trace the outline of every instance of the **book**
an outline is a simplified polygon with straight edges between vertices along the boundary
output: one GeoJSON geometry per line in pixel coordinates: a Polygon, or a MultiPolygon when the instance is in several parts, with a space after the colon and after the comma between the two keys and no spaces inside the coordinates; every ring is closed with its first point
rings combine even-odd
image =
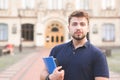
{"type": "Polygon", "coordinates": [[[54,56],[51,56],[43,58],[43,60],[49,73],[50,75],[58,65],[58,63],[56,59],[57,58],[52,57],[54,56]]]}

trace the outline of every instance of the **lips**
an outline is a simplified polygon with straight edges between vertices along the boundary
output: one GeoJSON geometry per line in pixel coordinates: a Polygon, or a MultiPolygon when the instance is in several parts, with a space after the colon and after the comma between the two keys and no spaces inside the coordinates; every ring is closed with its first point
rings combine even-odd
{"type": "Polygon", "coordinates": [[[74,33],[76,34],[82,34],[82,32],[78,31],[76,32],[74,33]]]}

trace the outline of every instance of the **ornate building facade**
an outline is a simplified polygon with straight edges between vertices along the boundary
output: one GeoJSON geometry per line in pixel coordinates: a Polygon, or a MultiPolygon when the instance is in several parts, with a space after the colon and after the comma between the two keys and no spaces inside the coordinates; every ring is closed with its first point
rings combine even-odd
{"type": "Polygon", "coordinates": [[[70,13],[75,10],[84,10],[88,12],[90,16],[90,26],[89,24],[90,29],[89,36],[88,36],[90,41],[95,45],[101,47],[120,47],[120,8],[119,6],[120,0],[0,0],[0,46],[4,46],[9,43],[11,43],[15,45],[15,46],[19,46],[21,44],[24,46],[28,47],[35,46],[39,46],[52,47],[58,44],[60,44],[66,42],[70,40],[69,32],[67,26],[68,26],[68,22],[67,20],[70,13]],[[22,39],[22,44],[21,42],[22,39]]]}

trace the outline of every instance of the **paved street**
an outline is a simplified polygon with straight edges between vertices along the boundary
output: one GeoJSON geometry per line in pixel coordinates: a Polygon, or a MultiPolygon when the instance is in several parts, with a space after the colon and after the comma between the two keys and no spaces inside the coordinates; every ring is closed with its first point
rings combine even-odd
{"type": "MultiPolygon", "coordinates": [[[[50,49],[42,48],[35,48],[38,49],[34,51],[36,52],[33,52],[25,58],[21,60],[17,63],[11,66],[4,71],[3,70],[0,74],[0,80],[40,80],[40,73],[44,65],[43,62],[42,58],[46,56],[48,56],[48,54],[50,51],[50,49]]],[[[110,72],[110,78],[111,76],[110,80],[120,80],[120,75],[112,72],[110,72]]]]}

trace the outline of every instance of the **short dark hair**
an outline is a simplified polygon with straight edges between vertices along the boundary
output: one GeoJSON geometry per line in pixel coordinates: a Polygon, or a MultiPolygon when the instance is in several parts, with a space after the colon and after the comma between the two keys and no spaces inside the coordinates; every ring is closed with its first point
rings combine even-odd
{"type": "Polygon", "coordinates": [[[89,26],[89,18],[88,13],[87,13],[83,11],[75,11],[71,13],[68,19],[68,23],[70,24],[70,21],[72,17],[85,17],[87,19],[88,23],[89,26]]]}

